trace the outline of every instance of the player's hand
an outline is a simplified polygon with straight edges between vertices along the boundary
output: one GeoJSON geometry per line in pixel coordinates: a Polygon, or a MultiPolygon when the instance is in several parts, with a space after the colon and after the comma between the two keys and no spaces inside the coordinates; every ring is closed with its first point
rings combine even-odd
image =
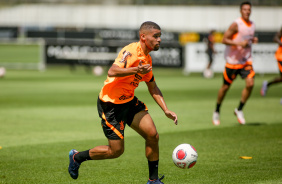
{"type": "Polygon", "coordinates": [[[249,46],[249,41],[247,40],[245,40],[241,42],[240,41],[239,46],[242,46],[244,48],[248,46],[249,46]]]}
{"type": "Polygon", "coordinates": [[[147,74],[148,73],[152,70],[152,66],[149,65],[151,64],[142,65],[142,61],[140,60],[137,71],[137,73],[143,74],[147,74]]]}
{"type": "Polygon", "coordinates": [[[178,123],[178,120],[177,115],[173,112],[169,110],[166,110],[165,113],[166,116],[174,121],[175,125],[179,124],[178,123]]]}
{"type": "Polygon", "coordinates": [[[258,39],[259,38],[255,37],[252,39],[252,43],[258,43],[258,39]]]}

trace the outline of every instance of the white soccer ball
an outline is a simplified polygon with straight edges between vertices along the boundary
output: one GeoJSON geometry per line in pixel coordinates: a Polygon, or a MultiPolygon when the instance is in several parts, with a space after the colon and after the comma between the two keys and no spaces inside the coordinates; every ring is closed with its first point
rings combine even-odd
{"type": "Polygon", "coordinates": [[[183,169],[188,169],[194,166],[196,163],[198,156],[196,149],[191,145],[189,144],[184,143],[177,146],[174,150],[172,156],[173,161],[176,166],[183,169]]]}
{"type": "Polygon", "coordinates": [[[6,69],[4,67],[0,67],[0,78],[5,76],[6,73],[6,69]]]}
{"type": "Polygon", "coordinates": [[[93,74],[97,76],[101,76],[103,73],[104,72],[102,67],[100,66],[95,66],[93,69],[93,74]]]}

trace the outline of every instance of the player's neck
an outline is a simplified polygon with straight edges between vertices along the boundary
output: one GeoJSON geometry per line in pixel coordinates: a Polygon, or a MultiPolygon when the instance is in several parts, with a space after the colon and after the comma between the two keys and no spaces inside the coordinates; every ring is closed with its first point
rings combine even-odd
{"type": "Polygon", "coordinates": [[[148,49],[148,48],[144,42],[140,41],[141,46],[143,53],[147,56],[151,50],[148,49]]]}
{"type": "Polygon", "coordinates": [[[250,19],[248,18],[241,17],[243,21],[246,21],[244,22],[249,23],[250,21],[250,19]]]}

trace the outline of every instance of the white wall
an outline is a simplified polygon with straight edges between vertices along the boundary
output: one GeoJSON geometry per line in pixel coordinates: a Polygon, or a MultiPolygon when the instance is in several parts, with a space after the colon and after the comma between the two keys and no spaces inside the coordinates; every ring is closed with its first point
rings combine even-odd
{"type": "MultiPolygon", "coordinates": [[[[129,6],[83,5],[41,5],[21,5],[8,8],[4,8],[0,9],[0,25],[40,26],[60,26],[83,27],[122,28],[127,28],[138,29],[141,23],[148,20],[154,21],[160,25],[164,29],[170,31],[177,31],[181,32],[188,31],[192,31],[207,32],[209,29],[214,28],[220,31],[226,30],[233,20],[240,16],[239,10],[239,6],[183,6],[129,6]]],[[[253,7],[251,18],[256,24],[257,30],[266,31],[277,31],[282,25],[282,7],[253,7]]]]}

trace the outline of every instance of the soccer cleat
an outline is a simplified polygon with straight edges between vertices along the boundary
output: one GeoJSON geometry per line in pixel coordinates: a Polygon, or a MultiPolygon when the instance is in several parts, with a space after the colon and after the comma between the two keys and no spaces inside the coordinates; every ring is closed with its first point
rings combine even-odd
{"type": "Polygon", "coordinates": [[[70,175],[73,179],[77,179],[78,177],[78,170],[80,166],[80,162],[79,164],[78,162],[74,160],[74,155],[78,153],[78,151],[74,149],[72,149],[69,153],[69,159],[70,163],[69,164],[68,171],[70,175]]]}
{"type": "Polygon", "coordinates": [[[244,111],[238,110],[237,107],[234,111],[234,113],[237,117],[238,122],[243,125],[246,123],[245,120],[243,112],[244,111]]]}
{"type": "Polygon", "coordinates": [[[268,86],[268,82],[266,81],[264,81],[260,92],[261,96],[265,96],[268,88],[267,84],[268,86]]]}
{"type": "Polygon", "coordinates": [[[212,118],[213,124],[217,126],[218,125],[220,125],[220,121],[219,112],[214,112],[213,114],[213,118],[212,116],[213,120],[212,118]]]}
{"type": "Polygon", "coordinates": [[[149,179],[147,183],[148,184],[164,184],[164,183],[160,181],[164,178],[164,175],[162,175],[159,179],[155,180],[151,180],[149,179]]]}

